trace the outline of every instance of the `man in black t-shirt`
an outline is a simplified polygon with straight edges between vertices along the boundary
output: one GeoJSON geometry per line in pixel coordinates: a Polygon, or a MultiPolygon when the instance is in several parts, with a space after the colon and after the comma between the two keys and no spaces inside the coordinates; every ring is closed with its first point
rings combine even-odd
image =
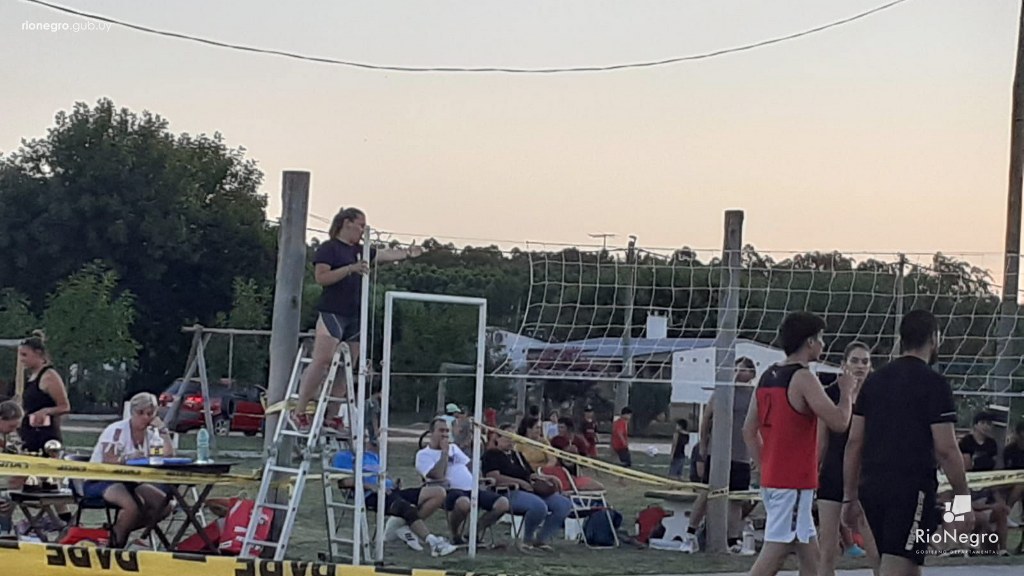
{"type": "MultiPolygon", "coordinates": [[[[960,451],[963,457],[965,469],[974,472],[982,472],[995,470],[998,456],[998,446],[992,436],[993,416],[987,412],[983,411],[974,415],[972,432],[963,436],[959,444],[960,451]]],[[[972,491],[972,504],[977,523],[976,530],[983,534],[994,534],[998,537],[996,551],[1001,554],[1006,548],[1008,529],[1009,508],[1004,501],[1003,494],[998,490],[987,488],[972,491]]]]}
{"type": "MultiPolygon", "coordinates": [[[[927,311],[915,309],[901,320],[900,333],[904,354],[870,375],[865,381],[855,404],[844,461],[844,497],[842,505],[843,522],[848,527],[856,527],[862,514],[866,519],[881,555],[878,573],[887,576],[919,574],[929,543],[927,538],[918,538],[919,531],[934,533],[940,516],[936,507],[937,465],[941,465],[956,495],[969,495],[964,468],[955,437],[956,410],[951,389],[946,379],[931,368],[937,357],[940,338],[936,317],[927,311]]],[[[974,515],[969,509],[959,516],[964,526],[958,530],[966,534],[973,529],[974,515]]]]}
{"type": "MultiPolygon", "coordinates": [[[[329,239],[320,245],[313,258],[315,282],[323,288],[317,307],[318,317],[312,359],[303,376],[299,388],[297,405],[289,416],[293,426],[300,431],[307,432],[312,422],[308,407],[323,383],[335,352],[340,342],[348,345],[353,373],[358,369],[362,295],[362,276],[369,273],[369,262],[393,262],[420,255],[423,250],[416,246],[407,249],[395,248],[383,249],[369,248],[369,261],[363,259],[364,251],[362,243],[366,227],[366,215],[357,208],[348,208],[340,211],[334,218],[328,231],[329,239]]],[[[336,402],[327,406],[324,422],[326,426],[338,430],[343,428],[336,402]]],[[[345,365],[340,365],[330,394],[334,397],[346,397],[343,377],[345,365]]]]}
{"type": "Polygon", "coordinates": [[[998,446],[992,436],[992,416],[988,413],[983,411],[976,414],[973,420],[973,431],[963,436],[959,443],[960,452],[963,453],[965,469],[974,472],[995,470],[998,453],[998,446]]]}

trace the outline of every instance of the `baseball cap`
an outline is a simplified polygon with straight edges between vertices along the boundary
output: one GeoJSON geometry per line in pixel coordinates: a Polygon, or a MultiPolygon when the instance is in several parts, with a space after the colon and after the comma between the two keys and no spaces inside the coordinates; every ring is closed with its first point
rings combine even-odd
{"type": "Polygon", "coordinates": [[[459,414],[464,411],[455,403],[450,403],[446,405],[445,413],[450,415],[454,414],[459,414]]]}

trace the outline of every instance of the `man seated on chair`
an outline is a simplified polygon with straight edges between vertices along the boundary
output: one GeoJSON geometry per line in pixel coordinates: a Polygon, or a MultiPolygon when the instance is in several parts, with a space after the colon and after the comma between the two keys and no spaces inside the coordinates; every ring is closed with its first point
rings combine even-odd
{"type": "MultiPolygon", "coordinates": [[[[385,478],[385,513],[388,519],[385,529],[385,541],[390,540],[389,535],[400,539],[415,551],[424,551],[420,538],[427,543],[433,557],[446,556],[456,551],[456,547],[442,537],[432,534],[423,521],[430,516],[443,505],[446,495],[444,488],[436,486],[395,490],[396,484],[389,478],[385,478]]],[[[365,452],[363,459],[365,506],[367,510],[376,510],[378,505],[378,473],[380,468],[379,459],[373,452],[365,452]]],[[[342,451],[333,456],[332,465],[335,469],[350,473],[354,472],[354,454],[350,451],[342,451]]],[[[354,489],[354,478],[345,478],[338,483],[345,489],[354,489]]]]}
{"type": "MultiPolygon", "coordinates": [[[[521,548],[526,549],[539,549],[551,552],[550,542],[563,525],[565,520],[572,508],[572,502],[558,492],[560,484],[556,479],[542,478],[532,473],[529,466],[521,455],[514,450],[514,443],[510,438],[499,435],[496,439],[496,448],[490,449],[484,454],[482,461],[482,472],[496,481],[496,486],[512,488],[508,496],[512,513],[524,516],[524,525],[521,548]],[[550,487],[543,486],[547,482],[551,483],[550,487]]],[[[511,432],[512,425],[504,425],[500,429],[511,432]]]]}
{"type": "MultiPolygon", "coordinates": [[[[454,544],[459,545],[463,543],[464,524],[470,512],[471,506],[470,496],[473,485],[473,475],[469,467],[470,459],[461,449],[450,442],[450,428],[447,420],[439,416],[430,423],[430,437],[428,446],[418,451],[415,458],[416,469],[428,484],[439,484],[448,488],[444,507],[449,513],[448,518],[454,544]]],[[[495,492],[480,488],[478,502],[480,508],[487,511],[478,521],[478,541],[483,533],[509,510],[509,501],[495,492]]]]}

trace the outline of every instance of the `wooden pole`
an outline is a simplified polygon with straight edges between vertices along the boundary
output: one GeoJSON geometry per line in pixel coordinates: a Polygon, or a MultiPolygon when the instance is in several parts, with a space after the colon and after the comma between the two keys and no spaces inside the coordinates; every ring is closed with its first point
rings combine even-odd
{"type": "MultiPolygon", "coordinates": [[[[308,213],[310,172],[285,171],[283,175],[282,196],[282,212],[279,228],[279,244],[270,349],[270,366],[268,379],[267,400],[269,406],[284,400],[287,395],[291,371],[299,345],[302,287],[306,261],[306,244],[305,237],[308,213]]],[[[276,459],[279,465],[288,466],[292,464],[294,441],[282,439],[281,445],[275,447],[273,438],[278,418],[284,413],[267,414],[264,430],[264,446],[268,456],[276,459]]],[[[288,502],[289,494],[286,487],[274,491],[273,501],[280,504],[288,502]]],[[[277,541],[284,514],[276,514],[274,520],[271,539],[277,541]]]]}
{"type": "Polygon", "coordinates": [[[1018,299],[1021,233],[1021,219],[1022,179],[1024,179],[1024,5],[1020,13],[1015,73],[1012,88],[1009,174],[1005,239],[1005,259],[1003,290],[1003,303],[1012,303],[1015,309],[1018,299]]]}
{"type": "MultiPolygon", "coordinates": [[[[735,345],[739,309],[743,211],[731,210],[725,213],[725,230],[722,262],[718,318],[718,328],[715,343],[716,380],[715,384],[710,477],[709,484],[712,491],[728,488],[731,467],[733,427],[742,423],[733,422],[735,345]]],[[[727,536],[729,501],[726,497],[709,498],[707,508],[707,550],[711,553],[725,553],[727,549],[727,536]]]]}
{"type": "MultiPolygon", "coordinates": [[[[999,341],[997,362],[994,371],[994,380],[987,387],[1003,393],[1012,389],[1013,374],[1019,364],[1020,352],[1014,339],[1018,310],[1022,209],[1022,189],[1024,177],[1024,2],[1020,10],[1015,71],[1012,86],[1009,173],[1005,238],[1003,290],[997,336],[999,341]]],[[[996,430],[996,440],[1001,460],[1007,427],[1001,427],[996,430]]],[[[1001,396],[994,401],[1009,406],[1009,397],[1001,396]]]]}
{"type": "MultiPolygon", "coordinates": [[[[634,294],[637,276],[636,237],[631,235],[626,254],[626,263],[629,281],[624,291],[624,329],[621,337],[622,353],[622,367],[621,372],[625,379],[618,382],[615,389],[614,413],[613,418],[620,414],[621,410],[630,404],[630,389],[632,381],[635,376],[635,367],[633,355],[632,328],[632,319],[634,308],[634,294]]],[[[645,422],[640,426],[646,426],[645,422]]]]}

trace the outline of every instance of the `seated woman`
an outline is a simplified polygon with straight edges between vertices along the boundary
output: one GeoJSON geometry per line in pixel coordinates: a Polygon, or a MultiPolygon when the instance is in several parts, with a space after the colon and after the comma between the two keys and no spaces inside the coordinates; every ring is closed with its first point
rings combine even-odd
{"type": "MultiPolygon", "coordinates": [[[[557,461],[555,457],[534,446],[523,444],[516,445],[516,450],[522,455],[533,471],[536,471],[543,467],[556,465],[557,461]]],[[[517,433],[519,436],[523,436],[542,444],[550,445],[550,443],[544,436],[543,424],[537,417],[527,417],[522,420],[518,428],[517,433]]]]}
{"type": "MultiPolygon", "coordinates": [[[[139,393],[130,399],[130,417],[111,424],[102,433],[90,459],[94,463],[122,464],[131,459],[148,457],[151,429],[162,437],[166,456],[173,456],[173,445],[167,429],[161,420],[156,416],[157,398],[151,393],[139,393]]],[[[125,546],[132,531],[146,526],[149,521],[163,520],[171,511],[165,492],[157,485],[106,481],[87,481],[84,485],[84,497],[101,499],[121,509],[111,534],[111,548],[125,546]],[[135,497],[144,505],[140,508],[135,497]]]]}
{"type": "MultiPolygon", "coordinates": [[[[14,446],[8,447],[8,435],[14,432],[19,428],[23,415],[23,411],[20,405],[15,401],[5,401],[0,404],[0,451],[7,453],[18,453],[14,446]]],[[[0,533],[10,532],[13,526],[12,517],[14,506],[10,499],[0,496],[0,533]]]]}

